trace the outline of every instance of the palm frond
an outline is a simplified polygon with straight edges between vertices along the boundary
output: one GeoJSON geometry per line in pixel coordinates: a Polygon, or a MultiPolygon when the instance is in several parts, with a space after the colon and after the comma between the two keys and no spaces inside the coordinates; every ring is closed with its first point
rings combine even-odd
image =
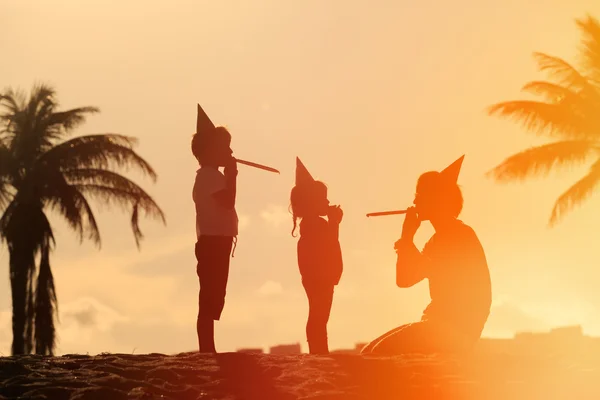
{"type": "Polygon", "coordinates": [[[12,167],[12,161],[13,163],[12,155],[7,147],[0,142],[0,213],[7,207],[11,200],[13,195],[12,187],[10,183],[11,179],[12,167]]]}
{"type": "Polygon", "coordinates": [[[13,114],[25,108],[26,102],[26,93],[22,90],[18,89],[16,90],[10,87],[6,87],[2,92],[0,96],[0,103],[5,110],[7,114],[13,114]]]}
{"type": "MultiPolygon", "coordinates": [[[[9,180],[5,177],[0,177],[0,213],[2,213],[8,206],[12,200],[14,196],[14,190],[9,180]]],[[[0,237],[2,234],[0,231],[0,237]]]]}
{"type": "Polygon", "coordinates": [[[71,170],[79,168],[115,169],[120,168],[136,168],[155,181],[157,177],[156,173],[150,165],[133,150],[133,146],[137,143],[136,139],[128,136],[113,134],[97,134],[77,137],[64,142],[47,151],[39,160],[40,165],[63,170],[71,170]]]}
{"type": "Polygon", "coordinates": [[[585,122],[583,117],[572,107],[566,103],[562,103],[554,104],[542,102],[526,100],[517,100],[497,103],[488,108],[488,114],[511,118],[522,123],[526,129],[536,134],[562,138],[566,137],[575,138],[585,138],[590,136],[589,129],[585,122]]]}
{"type": "MultiPolygon", "coordinates": [[[[526,84],[522,89],[525,91],[543,96],[549,103],[558,105],[562,108],[571,112],[575,118],[579,118],[581,122],[580,128],[584,136],[600,138],[600,119],[598,111],[600,108],[600,88],[590,87],[586,89],[577,90],[569,88],[549,82],[541,81],[534,81],[526,84]]],[[[562,135],[567,137],[571,136],[567,133],[562,135]]]]}
{"type": "Polygon", "coordinates": [[[562,219],[562,217],[579,205],[589,197],[600,182],[600,158],[591,166],[588,174],[578,181],[562,194],[555,203],[549,222],[549,226],[553,226],[562,219]]]}
{"type": "Polygon", "coordinates": [[[24,100],[20,92],[8,91],[4,98],[4,108],[9,110],[0,116],[7,123],[2,133],[9,148],[26,168],[32,164],[35,158],[50,146],[48,135],[54,134],[47,127],[45,122],[55,109],[54,90],[42,84],[33,88],[28,99],[24,100]]]}
{"type": "Polygon", "coordinates": [[[139,228],[139,213],[140,209],[151,216],[159,218],[165,223],[165,217],[162,211],[150,196],[140,187],[132,181],[125,177],[115,172],[101,169],[85,168],[66,170],[61,174],[72,190],[78,191],[81,190],[82,195],[89,195],[92,197],[100,197],[103,203],[116,202],[121,208],[131,208],[132,214],[132,227],[134,235],[139,247],[139,242],[143,235],[139,228]],[[108,197],[114,195],[113,199],[108,197]]]}
{"type": "Polygon", "coordinates": [[[5,111],[0,114],[1,125],[0,134],[4,141],[8,139],[10,140],[14,130],[13,126],[18,115],[22,114],[22,110],[25,106],[25,94],[21,91],[16,91],[11,88],[6,88],[0,96],[0,107],[5,111]]]}
{"type": "Polygon", "coordinates": [[[44,141],[42,146],[44,150],[48,150],[54,146],[56,141],[64,137],[77,127],[83,124],[86,120],[87,114],[96,113],[100,111],[97,107],[81,107],[65,111],[57,112],[54,111],[46,116],[39,124],[40,129],[43,134],[44,141]]]}
{"type": "Polygon", "coordinates": [[[582,100],[578,94],[569,88],[555,83],[544,81],[532,81],[527,83],[523,86],[522,90],[530,93],[543,96],[545,100],[552,104],[556,104],[566,98],[572,98],[576,100],[582,100]]]}
{"type": "Polygon", "coordinates": [[[49,117],[48,124],[50,126],[59,126],[68,132],[84,123],[86,119],[86,114],[99,113],[100,109],[96,107],[88,106],[86,107],[81,107],[59,112],[55,112],[49,117]]]}
{"type": "Polygon", "coordinates": [[[573,166],[585,162],[592,156],[596,156],[600,155],[600,148],[598,142],[586,140],[573,140],[569,141],[562,141],[530,148],[511,156],[486,174],[499,182],[504,182],[520,180],[537,175],[546,175],[553,169],[559,167],[573,166]]]}
{"type": "Polygon", "coordinates": [[[597,84],[600,83],[600,25],[598,20],[588,15],[585,19],[577,19],[576,22],[583,34],[582,45],[580,55],[580,61],[582,66],[589,74],[593,78],[597,84]]]}
{"type": "Polygon", "coordinates": [[[62,171],[62,175],[69,185],[88,184],[95,184],[109,186],[128,191],[135,192],[144,192],[137,184],[116,172],[109,170],[97,168],[78,168],[76,169],[68,169],[62,171]]]}
{"type": "Polygon", "coordinates": [[[28,99],[24,101],[21,92],[7,91],[5,107],[8,111],[0,116],[4,121],[10,121],[4,130],[4,136],[10,138],[10,146],[13,151],[19,154],[29,155],[29,162],[38,155],[53,147],[54,143],[66,135],[76,127],[84,123],[87,114],[99,112],[97,107],[81,107],[59,112],[55,90],[47,85],[35,85],[28,99]]]}
{"type": "Polygon", "coordinates": [[[166,219],[163,212],[151,196],[150,196],[142,189],[130,181],[129,183],[121,185],[119,187],[97,184],[74,184],[73,186],[83,194],[102,202],[104,204],[118,206],[126,210],[131,209],[132,214],[131,221],[131,225],[137,247],[140,248],[140,242],[143,237],[142,233],[139,227],[139,215],[141,210],[147,216],[161,220],[166,225],[166,219]]]}
{"type": "Polygon", "coordinates": [[[100,247],[101,245],[101,239],[99,229],[93,211],[84,195],[73,186],[69,184],[63,175],[59,173],[55,175],[52,179],[46,178],[40,194],[42,201],[52,209],[57,210],[65,219],[71,228],[76,231],[81,242],[85,237],[91,240],[100,247]]]}
{"type": "Polygon", "coordinates": [[[534,52],[534,58],[538,65],[539,70],[548,73],[549,77],[556,79],[556,82],[560,85],[578,89],[585,89],[589,88],[590,83],[588,78],[584,76],[573,66],[564,60],[558,57],[552,56],[539,52],[534,52]]]}

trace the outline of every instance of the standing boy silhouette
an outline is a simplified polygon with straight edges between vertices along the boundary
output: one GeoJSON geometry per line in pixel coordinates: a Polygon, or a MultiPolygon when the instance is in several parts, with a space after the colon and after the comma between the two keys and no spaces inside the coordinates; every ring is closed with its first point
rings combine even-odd
{"type": "Polygon", "coordinates": [[[232,247],[238,236],[238,217],[235,209],[237,166],[231,147],[231,135],[225,127],[216,127],[198,104],[196,132],[192,140],[191,149],[199,164],[193,189],[193,199],[195,204],[197,241],[195,247],[195,254],[197,261],[197,273],[200,285],[197,329],[200,353],[216,353],[214,338],[214,321],[219,320],[224,307],[232,247]],[[219,172],[219,167],[224,167],[224,173],[219,172]]]}

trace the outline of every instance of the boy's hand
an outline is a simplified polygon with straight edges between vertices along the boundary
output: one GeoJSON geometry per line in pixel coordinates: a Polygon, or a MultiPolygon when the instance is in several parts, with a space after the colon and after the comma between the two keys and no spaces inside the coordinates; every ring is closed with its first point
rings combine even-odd
{"type": "Polygon", "coordinates": [[[339,224],[342,220],[343,216],[343,211],[340,207],[339,205],[337,206],[330,206],[328,212],[327,216],[329,221],[335,223],[339,224]]]}
{"type": "Polygon", "coordinates": [[[237,161],[233,156],[225,162],[224,168],[224,175],[227,176],[237,176],[238,171],[237,168],[237,161]]]}

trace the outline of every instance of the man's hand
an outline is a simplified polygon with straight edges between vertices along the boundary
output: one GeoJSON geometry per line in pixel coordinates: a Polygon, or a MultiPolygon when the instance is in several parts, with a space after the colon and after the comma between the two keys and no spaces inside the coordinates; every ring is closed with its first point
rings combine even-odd
{"type": "Polygon", "coordinates": [[[416,232],[420,226],[421,222],[417,214],[415,207],[408,207],[406,215],[403,223],[402,230],[402,234],[401,238],[412,241],[416,232]]]}
{"type": "Polygon", "coordinates": [[[343,211],[340,207],[339,205],[337,206],[331,206],[329,207],[327,217],[328,215],[328,221],[338,224],[340,223],[343,217],[343,211]]]}

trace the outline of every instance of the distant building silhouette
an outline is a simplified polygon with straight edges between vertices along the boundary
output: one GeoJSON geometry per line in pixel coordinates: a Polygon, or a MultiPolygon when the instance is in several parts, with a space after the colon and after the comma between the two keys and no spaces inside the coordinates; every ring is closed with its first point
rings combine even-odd
{"type": "Polygon", "coordinates": [[[281,345],[270,347],[269,353],[275,355],[292,355],[301,354],[302,352],[301,346],[299,342],[295,344],[281,345]]]}
{"type": "Polygon", "coordinates": [[[533,338],[538,339],[542,339],[547,338],[555,340],[563,340],[582,339],[584,336],[582,327],[579,324],[574,326],[570,326],[558,327],[550,330],[550,332],[519,332],[515,334],[515,340],[530,340],[533,338]]]}
{"type": "Polygon", "coordinates": [[[332,354],[359,354],[363,348],[368,344],[366,343],[357,343],[354,348],[350,349],[336,349],[331,351],[332,354]]]}
{"type": "MultiPolygon", "coordinates": [[[[477,352],[486,352],[524,354],[549,354],[578,352],[583,353],[589,350],[600,350],[600,337],[593,337],[584,335],[581,325],[573,325],[554,328],[545,332],[518,332],[511,338],[481,338],[476,348],[477,352]]],[[[300,343],[277,345],[269,348],[269,354],[278,355],[295,355],[302,354],[302,349],[300,343]]],[[[359,342],[355,344],[354,348],[343,348],[331,350],[330,354],[360,354],[366,343],[359,342]]],[[[262,348],[241,348],[236,352],[254,354],[266,354],[262,348]]]]}
{"type": "Polygon", "coordinates": [[[482,338],[478,346],[478,351],[487,351],[508,353],[529,354],[548,354],[571,353],[579,353],[600,347],[600,338],[592,337],[584,335],[582,327],[578,325],[554,328],[548,332],[517,332],[512,339],[502,339],[482,338]]]}
{"type": "Polygon", "coordinates": [[[236,350],[236,352],[240,353],[253,354],[264,354],[264,350],[261,348],[244,348],[236,350]]]}

